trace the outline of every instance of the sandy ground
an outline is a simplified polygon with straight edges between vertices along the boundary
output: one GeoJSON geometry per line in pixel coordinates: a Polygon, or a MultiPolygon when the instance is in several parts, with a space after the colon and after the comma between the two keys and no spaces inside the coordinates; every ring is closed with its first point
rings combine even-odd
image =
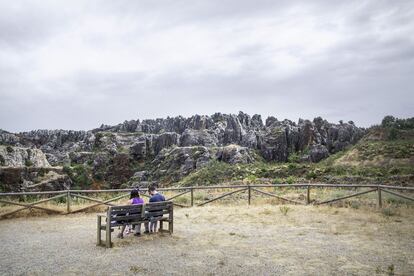
{"type": "Polygon", "coordinates": [[[120,241],[113,232],[114,248],[108,249],[96,246],[96,214],[85,214],[24,218],[0,221],[0,275],[28,274],[35,275],[67,274],[108,275],[140,274],[145,275],[326,275],[385,275],[392,271],[397,275],[414,275],[414,209],[400,209],[397,215],[387,216],[373,209],[368,210],[345,208],[280,205],[242,206],[213,206],[184,209],[176,208],[175,212],[174,235],[160,234],[143,236],[139,238],[129,235],[120,241]],[[288,208],[287,215],[283,214],[280,208],[288,208]]]}

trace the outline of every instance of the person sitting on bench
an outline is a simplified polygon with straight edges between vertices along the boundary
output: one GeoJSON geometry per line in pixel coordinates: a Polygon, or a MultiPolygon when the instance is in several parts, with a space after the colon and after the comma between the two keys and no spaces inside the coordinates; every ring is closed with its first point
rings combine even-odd
{"type": "MultiPolygon", "coordinates": [[[[145,233],[155,233],[156,231],[158,219],[159,219],[163,216],[159,217],[152,217],[151,215],[151,211],[147,213],[150,219],[150,223],[146,222],[145,225],[145,233]],[[149,224],[149,228],[148,226],[149,224]]],[[[148,189],[148,191],[151,196],[149,200],[150,203],[155,202],[160,202],[165,201],[165,197],[161,194],[157,192],[156,187],[155,185],[151,185],[148,189]]]]}
{"type": "MultiPolygon", "coordinates": [[[[140,199],[139,190],[135,189],[133,189],[130,194],[130,197],[129,204],[134,205],[144,204],[144,201],[141,197],[140,199]]],[[[141,232],[141,224],[139,224],[135,226],[136,229],[136,233],[133,235],[137,236],[141,235],[140,230],[141,232]]],[[[126,225],[123,225],[119,234],[118,233],[118,238],[123,238],[126,225]]],[[[129,227],[131,227],[130,225],[129,227]]]]}

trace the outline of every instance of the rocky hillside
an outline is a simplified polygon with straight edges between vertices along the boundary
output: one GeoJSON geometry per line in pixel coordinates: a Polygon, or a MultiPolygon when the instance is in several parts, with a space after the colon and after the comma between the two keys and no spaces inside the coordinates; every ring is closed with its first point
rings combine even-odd
{"type": "MultiPolygon", "coordinates": [[[[260,114],[252,116],[241,112],[237,115],[216,113],[210,116],[196,115],[188,118],[180,117],[150,120],[132,120],[113,126],[103,125],[99,128],[88,131],[42,130],[20,133],[11,133],[0,130],[0,160],[1,164],[0,179],[3,187],[12,187],[11,183],[4,184],[4,172],[10,169],[33,167],[63,166],[62,174],[70,178],[72,188],[116,188],[134,185],[146,185],[150,181],[156,181],[163,185],[179,182],[188,181],[194,175],[216,164],[255,166],[255,164],[279,164],[288,162],[308,164],[316,163],[356,145],[368,131],[355,126],[353,122],[333,124],[319,117],[312,121],[300,119],[297,123],[287,120],[280,121],[273,117],[269,117],[263,122],[260,114]],[[7,150],[20,153],[12,156],[7,150]]],[[[22,182],[27,181],[22,173],[21,177],[7,181],[14,181],[14,190],[23,190],[22,182]]]]}
{"type": "Polygon", "coordinates": [[[261,162],[256,162],[249,164],[230,165],[222,162],[211,162],[203,168],[183,178],[179,183],[180,185],[189,186],[195,183],[206,185],[225,182],[238,183],[306,183],[311,182],[345,184],[379,184],[403,186],[414,186],[414,118],[403,120],[393,119],[395,123],[390,125],[386,123],[390,117],[386,117],[381,125],[369,128],[363,138],[354,145],[348,147],[344,150],[331,155],[327,158],[317,163],[303,162],[299,154],[291,154],[287,163],[261,162]]]}

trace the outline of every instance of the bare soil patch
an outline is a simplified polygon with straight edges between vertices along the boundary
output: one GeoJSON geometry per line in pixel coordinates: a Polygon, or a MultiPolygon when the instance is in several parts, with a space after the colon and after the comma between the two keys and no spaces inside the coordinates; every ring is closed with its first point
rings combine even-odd
{"type": "Polygon", "coordinates": [[[414,213],[412,208],[399,208],[388,214],[372,209],[362,209],[283,205],[268,205],[232,206],[216,205],[175,210],[175,227],[173,235],[150,235],[137,238],[130,234],[120,241],[113,232],[114,248],[108,249],[96,246],[96,214],[91,214],[22,218],[0,221],[0,275],[24,274],[39,275],[63,274],[112,275],[136,274],[171,275],[354,275],[388,274],[392,271],[396,275],[414,275],[414,213]]]}

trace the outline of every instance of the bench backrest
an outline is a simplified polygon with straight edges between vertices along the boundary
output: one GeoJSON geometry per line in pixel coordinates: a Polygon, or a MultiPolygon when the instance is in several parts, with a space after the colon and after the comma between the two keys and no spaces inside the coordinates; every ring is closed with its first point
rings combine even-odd
{"type": "Polygon", "coordinates": [[[124,225],[125,223],[129,223],[137,221],[143,220],[144,214],[144,205],[140,204],[138,205],[133,205],[113,206],[109,207],[107,213],[107,217],[110,218],[111,224],[111,226],[115,226],[124,225]]]}
{"type": "Polygon", "coordinates": [[[131,223],[134,222],[138,222],[147,220],[152,217],[161,217],[165,214],[172,214],[173,207],[173,203],[170,201],[165,201],[159,202],[148,203],[144,205],[141,204],[137,205],[133,205],[113,206],[109,207],[107,211],[107,217],[110,218],[112,228],[113,227],[131,223]]]}
{"type": "Polygon", "coordinates": [[[173,204],[171,201],[164,201],[160,202],[153,202],[146,204],[145,205],[145,210],[146,218],[153,217],[160,217],[164,215],[165,214],[169,214],[172,212],[173,204]]]}

